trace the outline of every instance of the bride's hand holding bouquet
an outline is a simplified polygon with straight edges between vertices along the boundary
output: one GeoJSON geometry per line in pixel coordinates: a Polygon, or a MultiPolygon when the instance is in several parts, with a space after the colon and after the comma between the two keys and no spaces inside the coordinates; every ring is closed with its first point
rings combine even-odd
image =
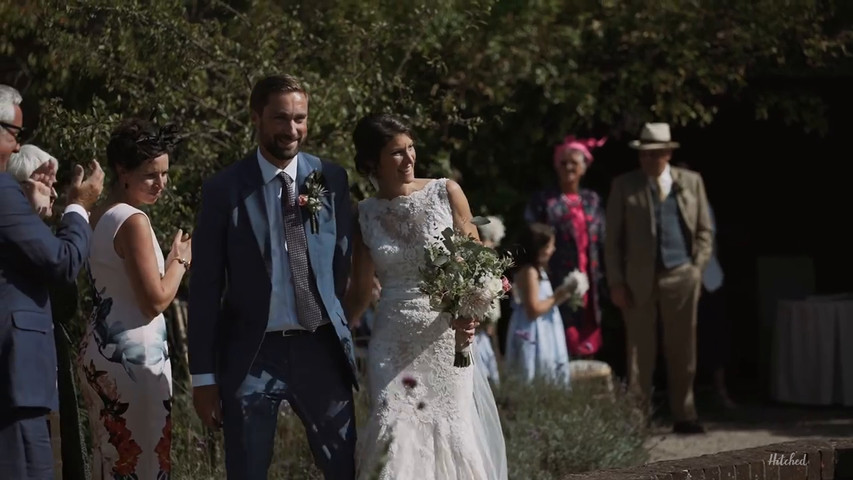
{"type": "Polygon", "coordinates": [[[451,328],[453,328],[455,332],[455,344],[457,352],[465,349],[473,343],[477,327],[481,324],[480,319],[460,317],[454,317],[451,321],[451,328]]]}

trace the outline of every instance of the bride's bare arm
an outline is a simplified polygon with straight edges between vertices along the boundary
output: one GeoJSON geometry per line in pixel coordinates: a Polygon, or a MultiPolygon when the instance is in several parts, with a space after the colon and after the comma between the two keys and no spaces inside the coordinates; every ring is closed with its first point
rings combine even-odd
{"type": "Polygon", "coordinates": [[[370,303],[374,283],[375,267],[368,249],[363,240],[360,228],[357,222],[354,226],[352,264],[350,280],[344,299],[344,307],[346,316],[352,327],[357,325],[370,303]]]}
{"type": "Polygon", "coordinates": [[[446,185],[449,201],[453,215],[453,219],[454,227],[479,241],[479,236],[477,228],[471,221],[473,218],[468,201],[460,185],[456,182],[452,180],[448,180],[446,185]]]}

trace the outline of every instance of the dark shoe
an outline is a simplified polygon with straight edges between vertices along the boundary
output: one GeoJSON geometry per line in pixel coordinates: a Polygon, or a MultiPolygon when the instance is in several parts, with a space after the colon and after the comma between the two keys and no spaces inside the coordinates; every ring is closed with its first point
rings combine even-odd
{"type": "Polygon", "coordinates": [[[696,421],[675,421],[673,429],[673,433],[680,434],[704,434],[705,430],[703,426],[696,421]]]}

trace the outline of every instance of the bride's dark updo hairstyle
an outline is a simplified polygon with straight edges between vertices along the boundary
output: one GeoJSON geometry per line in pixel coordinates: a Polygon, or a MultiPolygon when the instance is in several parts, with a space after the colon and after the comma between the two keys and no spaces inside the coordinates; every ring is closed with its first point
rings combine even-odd
{"type": "Polygon", "coordinates": [[[414,139],[411,129],[404,121],[397,117],[389,114],[376,114],[364,117],[358,122],[353,133],[353,140],[356,150],[355,161],[356,171],[366,176],[374,173],[378,170],[380,154],[383,148],[397,135],[404,134],[414,139]]]}
{"type": "Polygon", "coordinates": [[[174,125],[159,127],[152,122],[138,117],[131,117],[123,121],[112,132],[106,151],[108,165],[116,178],[118,173],[118,167],[131,172],[147,161],[171,152],[180,141],[174,125]]]}

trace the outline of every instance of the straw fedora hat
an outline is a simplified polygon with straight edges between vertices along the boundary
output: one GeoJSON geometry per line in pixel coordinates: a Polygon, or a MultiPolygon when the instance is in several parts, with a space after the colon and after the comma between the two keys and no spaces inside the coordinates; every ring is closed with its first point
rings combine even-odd
{"type": "Polygon", "coordinates": [[[639,139],[629,142],[629,146],[634,149],[641,150],[671,149],[675,149],[679,147],[679,143],[671,140],[670,127],[668,123],[646,123],[642,128],[639,139]]]}

